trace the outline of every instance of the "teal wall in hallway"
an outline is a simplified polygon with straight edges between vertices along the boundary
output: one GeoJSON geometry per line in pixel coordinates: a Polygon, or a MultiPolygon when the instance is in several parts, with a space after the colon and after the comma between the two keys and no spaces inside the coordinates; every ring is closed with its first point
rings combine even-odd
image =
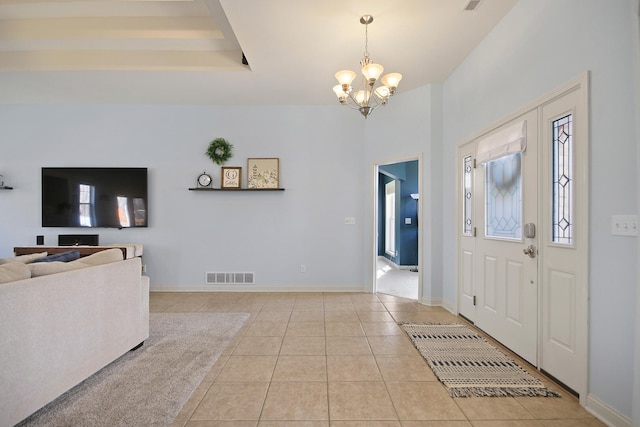
{"type": "Polygon", "coordinates": [[[385,184],[397,178],[400,193],[397,199],[396,224],[396,244],[398,255],[393,257],[384,252],[386,231],[384,221],[378,221],[378,255],[384,256],[400,266],[416,266],[418,262],[418,229],[417,202],[411,198],[411,193],[418,193],[418,161],[409,161],[379,166],[380,174],[378,193],[379,207],[378,218],[384,219],[385,199],[385,184]],[[412,224],[405,224],[405,218],[410,218],[412,224]]]}

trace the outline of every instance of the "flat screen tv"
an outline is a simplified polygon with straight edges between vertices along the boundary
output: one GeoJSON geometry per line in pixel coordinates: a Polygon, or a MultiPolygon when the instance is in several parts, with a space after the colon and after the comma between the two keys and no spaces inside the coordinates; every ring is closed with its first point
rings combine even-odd
{"type": "Polygon", "coordinates": [[[130,168],[108,167],[89,168],[69,167],[42,167],[42,227],[92,227],[115,228],[147,227],[148,217],[147,168],[130,168]]]}

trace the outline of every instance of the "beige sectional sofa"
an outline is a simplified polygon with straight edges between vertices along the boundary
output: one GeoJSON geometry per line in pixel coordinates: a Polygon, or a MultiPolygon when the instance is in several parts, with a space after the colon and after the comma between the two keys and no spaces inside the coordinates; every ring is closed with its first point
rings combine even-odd
{"type": "Polygon", "coordinates": [[[137,257],[123,260],[121,249],[109,249],[68,263],[23,264],[26,270],[15,262],[8,262],[0,266],[0,291],[0,427],[14,425],[147,339],[149,334],[149,278],[141,275],[141,259],[137,257]],[[31,274],[29,278],[11,281],[6,278],[13,274],[22,275],[31,274]]]}

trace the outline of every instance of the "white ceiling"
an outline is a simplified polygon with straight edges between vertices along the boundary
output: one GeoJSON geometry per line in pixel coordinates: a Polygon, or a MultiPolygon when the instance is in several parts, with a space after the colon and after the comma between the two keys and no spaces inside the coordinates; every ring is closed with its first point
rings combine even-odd
{"type": "Polygon", "coordinates": [[[445,80],[450,74],[518,0],[483,0],[475,11],[464,11],[469,0],[93,0],[0,0],[0,103],[96,103],[266,105],[329,105],[338,103],[331,89],[335,85],[334,72],[347,68],[357,72],[364,50],[364,26],[358,22],[361,15],[372,14],[375,21],[369,25],[369,53],[374,61],[383,65],[386,71],[403,73],[398,92],[445,80]],[[241,64],[242,51],[250,65],[241,64]]]}

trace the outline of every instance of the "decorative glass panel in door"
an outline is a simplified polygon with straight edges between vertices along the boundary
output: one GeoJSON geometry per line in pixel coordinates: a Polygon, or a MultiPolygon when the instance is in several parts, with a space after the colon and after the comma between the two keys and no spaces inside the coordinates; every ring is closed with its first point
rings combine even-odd
{"type": "Polygon", "coordinates": [[[573,225],[572,192],[573,183],[572,168],[572,115],[568,115],[557,120],[553,121],[553,137],[552,141],[553,165],[553,175],[552,184],[553,188],[552,219],[552,242],[558,244],[572,244],[573,232],[573,225]]]}
{"type": "Polygon", "coordinates": [[[462,203],[463,209],[463,234],[468,236],[473,234],[472,228],[473,202],[472,196],[473,194],[472,182],[473,174],[473,162],[471,156],[465,156],[463,160],[463,199],[462,203]]]}
{"type": "Polygon", "coordinates": [[[522,186],[521,165],[522,157],[521,153],[516,153],[486,163],[485,168],[486,173],[485,188],[485,235],[489,237],[520,240],[522,235],[522,186]]]}

